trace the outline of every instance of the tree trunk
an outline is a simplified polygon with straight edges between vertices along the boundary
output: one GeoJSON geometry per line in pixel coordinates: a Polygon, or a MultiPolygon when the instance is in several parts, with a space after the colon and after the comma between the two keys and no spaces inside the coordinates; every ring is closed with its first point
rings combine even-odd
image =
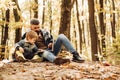
{"type": "Polygon", "coordinates": [[[76,29],[75,23],[73,27],[74,27],[74,32],[75,38],[74,36],[75,42],[75,46],[76,50],[78,50],[77,43],[77,38],[76,40],[77,36],[76,29]]]}
{"type": "MultiPolygon", "coordinates": [[[[15,31],[15,35],[16,33],[15,38],[15,43],[19,41],[21,38],[21,28],[17,28],[15,31]]],[[[15,22],[19,22],[20,20],[20,15],[18,14],[18,10],[19,9],[15,8],[14,7],[13,12],[15,20],[15,22]]],[[[18,4],[17,5],[18,1],[17,0],[13,0],[13,3],[14,1],[17,6],[18,4]]]]}
{"type": "Polygon", "coordinates": [[[69,40],[70,38],[70,29],[71,15],[71,9],[73,5],[74,1],[75,0],[62,0],[61,9],[61,14],[60,25],[59,34],[62,34],[60,33],[65,34],[68,38],[69,40]]]}
{"type": "Polygon", "coordinates": [[[91,42],[91,46],[92,60],[94,61],[98,61],[98,57],[97,54],[98,56],[97,47],[97,33],[95,25],[94,16],[94,11],[95,13],[94,8],[94,0],[88,0],[89,14],[89,26],[90,32],[91,42]]]}
{"type": "Polygon", "coordinates": [[[76,0],[76,6],[77,16],[77,20],[79,32],[79,36],[80,46],[80,53],[82,53],[82,31],[80,22],[79,15],[78,5],[78,1],[76,0]]]}
{"type": "Polygon", "coordinates": [[[34,14],[34,18],[38,18],[38,0],[34,0],[35,3],[34,6],[33,10],[34,14]]]}
{"type": "MultiPolygon", "coordinates": [[[[112,16],[111,26],[112,32],[112,37],[115,38],[116,38],[115,29],[115,13],[113,13],[112,16]]],[[[112,3],[113,11],[115,11],[115,5],[114,0],[112,0],[112,3]]]]}
{"type": "Polygon", "coordinates": [[[8,24],[10,16],[10,11],[11,10],[7,9],[5,14],[6,16],[5,17],[6,25],[5,23],[4,34],[4,38],[2,40],[2,45],[6,45],[6,42],[8,38],[8,24]]]}
{"type": "MultiPolygon", "coordinates": [[[[99,14],[100,27],[101,33],[101,38],[102,50],[103,54],[105,51],[106,46],[105,43],[105,30],[106,30],[104,22],[104,17],[103,12],[102,12],[100,13],[99,14]]],[[[100,6],[101,12],[103,9],[103,0],[98,1],[100,2],[100,6]]]]}
{"type": "Polygon", "coordinates": [[[43,0],[43,7],[42,18],[42,29],[44,27],[44,23],[45,17],[45,6],[44,8],[45,4],[45,0],[43,0]]]}
{"type": "MultiPolygon", "coordinates": [[[[85,43],[85,39],[84,26],[84,20],[80,21],[83,22],[81,24],[83,25],[81,25],[83,28],[83,32],[82,30],[83,38],[82,36],[83,40],[83,43],[85,43]]],[[[84,8],[84,0],[82,0],[82,8],[84,8]]],[[[82,9],[81,16],[84,16],[84,11],[82,9]]]]}
{"type": "MultiPolygon", "coordinates": [[[[1,28],[1,45],[4,45],[3,40],[4,42],[4,25],[5,27],[4,22],[1,26],[2,30],[1,28]]],[[[5,21],[4,11],[2,9],[2,21],[5,21]]]]}
{"type": "Polygon", "coordinates": [[[50,28],[50,32],[51,34],[53,29],[52,26],[52,1],[50,1],[48,2],[49,14],[49,20],[50,28]]]}

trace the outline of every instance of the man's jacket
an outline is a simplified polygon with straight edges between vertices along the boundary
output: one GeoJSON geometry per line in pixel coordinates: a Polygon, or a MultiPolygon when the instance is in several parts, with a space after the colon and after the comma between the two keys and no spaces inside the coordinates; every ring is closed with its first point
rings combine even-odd
{"type": "MultiPolygon", "coordinates": [[[[53,41],[53,37],[48,31],[44,30],[40,30],[40,32],[41,32],[45,42],[46,46],[50,43],[54,42],[53,41]]],[[[26,33],[22,36],[22,39],[25,39],[26,33]]]]}

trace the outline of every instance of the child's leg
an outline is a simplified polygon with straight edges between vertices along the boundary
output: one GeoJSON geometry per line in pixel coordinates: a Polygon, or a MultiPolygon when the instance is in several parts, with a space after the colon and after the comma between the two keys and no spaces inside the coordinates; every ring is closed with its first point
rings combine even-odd
{"type": "Polygon", "coordinates": [[[24,54],[19,51],[16,51],[16,55],[19,56],[20,56],[24,59],[25,59],[24,55],[22,55],[24,54]]]}
{"type": "Polygon", "coordinates": [[[24,53],[19,52],[21,51],[15,50],[15,51],[13,55],[13,59],[16,63],[16,60],[18,62],[22,62],[26,60],[23,54],[24,53]]]}
{"type": "Polygon", "coordinates": [[[38,62],[43,61],[43,57],[40,57],[40,56],[36,54],[32,59],[32,60],[36,61],[40,61],[38,62]]]}

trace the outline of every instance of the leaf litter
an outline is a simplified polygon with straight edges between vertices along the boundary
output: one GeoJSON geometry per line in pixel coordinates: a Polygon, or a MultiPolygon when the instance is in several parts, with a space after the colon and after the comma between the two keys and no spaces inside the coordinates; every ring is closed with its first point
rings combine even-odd
{"type": "Polygon", "coordinates": [[[89,62],[81,63],[71,62],[70,64],[56,65],[54,63],[46,62],[32,62],[28,61],[30,62],[13,62],[2,64],[3,66],[0,67],[0,80],[120,80],[120,68],[119,66],[115,66],[109,65],[111,66],[106,66],[98,62],[89,62]]]}

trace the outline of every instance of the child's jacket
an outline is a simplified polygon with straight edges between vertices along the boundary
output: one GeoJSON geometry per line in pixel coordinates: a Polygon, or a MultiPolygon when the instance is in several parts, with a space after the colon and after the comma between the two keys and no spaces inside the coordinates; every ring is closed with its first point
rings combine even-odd
{"type": "Polygon", "coordinates": [[[32,43],[27,42],[24,40],[20,40],[19,42],[15,44],[15,47],[18,51],[20,46],[21,47],[24,49],[24,53],[23,54],[26,59],[32,59],[35,55],[36,54],[37,54],[38,49],[35,44],[30,44],[32,43]]]}

